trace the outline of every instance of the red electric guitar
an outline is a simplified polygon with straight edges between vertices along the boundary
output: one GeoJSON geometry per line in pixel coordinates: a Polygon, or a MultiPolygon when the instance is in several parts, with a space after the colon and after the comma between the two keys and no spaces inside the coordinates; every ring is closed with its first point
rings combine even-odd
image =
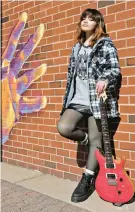
{"type": "Polygon", "coordinates": [[[100,168],[98,175],[95,182],[95,188],[100,197],[105,200],[114,204],[115,205],[120,206],[124,203],[127,202],[133,197],[134,193],[134,187],[131,180],[124,169],[125,159],[126,158],[122,158],[119,160],[115,160],[113,156],[112,155],[110,138],[108,129],[107,118],[105,103],[104,103],[107,98],[105,91],[100,96],[100,102],[101,120],[103,136],[104,148],[104,155],[102,154],[100,150],[96,150],[95,154],[100,168]]]}

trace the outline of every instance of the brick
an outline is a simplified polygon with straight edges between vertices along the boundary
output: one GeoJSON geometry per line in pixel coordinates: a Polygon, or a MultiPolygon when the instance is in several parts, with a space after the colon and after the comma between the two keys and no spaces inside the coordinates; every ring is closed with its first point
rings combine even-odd
{"type": "Polygon", "coordinates": [[[116,19],[117,21],[122,20],[123,20],[135,17],[135,9],[131,10],[127,11],[129,10],[123,11],[121,12],[120,10],[120,12],[116,14],[116,19]]]}
{"type": "Polygon", "coordinates": [[[130,134],[130,141],[133,141],[134,143],[135,139],[135,134],[130,134]]]}
{"type": "Polygon", "coordinates": [[[128,1],[126,2],[127,8],[127,10],[134,8],[135,8],[135,1],[128,1]]]}
{"type": "Polygon", "coordinates": [[[64,178],[63,175],[64,175],[62,171],[58,171],[58,170],[51,169],[50,172],[50,174],[56,176],[60,178],[64,178]]]}
{"type": "Polygon", "coordinates": [[[32,144],[24,143],[23,144],[23,148],[26,149],[30,149],[31,151],[32,147],[32,144]]]}
{"type": "Polygon", "coordinates": [[[134,167],[135,161],[130,160],[126,160],[125,167],[125,168],[134,169],[134,167]]]}
{"type": "Polygon", "coordinates": [[[44,132],[44,139],[47,139],[52,140],[50,139],[55,140],[55,134],[44,132]]]}
{"type": "MultiPolygon", "coordinates": [[[[58,96],[56,95],[60,96],[58,95],[64,95],[65,93],[65,89],[59,89],[55,90],[55,95],[58,96]]],[[[56,104],[56,110],[58,110],[58,106],[56,104]]]]}
{"type": "Polygon", "coordinates": [[[59,53],[59,51],[57,50],[55,51],[48,52],[46,53],[47,57],[48,58],[56,58],[60,56],[59,53]]]}
{"type": "Polygon", "coordinates": [[[128,102],[128,96],[120,96],[119,100],[119,104],[127,104],[128,102]]]}
{"type": "Polygon", "coordinates": [[[44,160],[39,159],[35,158],[33,158],[33,164],[44,166],[45,163],[44,160]]]}
{"type": "Polygon", "coordinates": [[[120,149],[131,150],[135,150],[135,143],[125,142],[120,142],[120,149]]]}
{"type": "Polygon", "coordinates": [[[46,10],[46,15],[52,15],[58,13],[58,6],[51,8],[46,10]]]}
{"type": "Polygon", "coordinates": [[[53,50],[53,46],[50,44],[51,45],[41,46],[41,52],[45,52],[52,51],[53,50]]]}
{"type": "Polygon", "coordinates": [[[27,156],[23,156],[23,159],[21,159],[25,162],[32,163],[32,158],[27,156]]]}
{"type": "Polygon", "coordinates": [[[9,152],[5,151],[3,153],[3,157],[9,158],[13,158],[13,155],[15,155],[9,152]]]}
{"type": "Polygon", "coordinates": [[[72,8],[73,6],[73,2],[67,2],[59,6],[59,11],[62,12],[60,11],[65,11],[72,8]]]}
{"type": "Polygon", "coordinates": [[[135,115],[129,115],[129,123],[135,123],[135,115]]]}
{"type": "Polygon", "coordinates": [[[55,141],[51,141],[51,146],[50,144],[51,147],[62,148],[63,147],[63,143],[61,142],[55,141]]]}
{"type": "Polygon", "coordinates": [[[43,146],[35,145],[34,144],[32,149],[36,151],[43,152],[43,146]]]}
{"type": "Polygon", "coordinates": [[[117,150],[116,153],[116,158],[126,157],[126,159],[130,159],[130,156],[129,151],[127,151],[117,150]]]}
{"type": "Polygon", "coordinates": [[[22,161],[23,160],[23,156],[18,154],[17,152],[17,154],[13,154],[13,159],[22,161]]]}
{"type": "Polygon", "coordinates": [[[39,152],[36,152],[32,150],[33,151],[29,150],[28,149],[27,154],[28,156],[35,157],[39,157],[39,152]]]}
{"type": "Polygon", "coordinates": [[[44,151],[45,153],[56,154],[56,148],[46,147],[44,147],[44,151]]]}
{"type": "Polygon", "coordinates": [[[65,12],[59,12],[61,13],[54,14],[53,17],[53,21],[58,20],[64,18],[65,18],[66,14],[65,12]]]}
{"type": "Polygon", "coordinates": [[[135,152],[131,152],[131,160],[135,160],[135,152]]]}
{"type": "Polygon", "coordinates": [[[40,166],[39,167],[39,171],[46,174],[50,174],[51,173],[49,168],[44,167],[40,166]]]}
{"type": "Polygon", "coordinates": [[[74,8],[66,11],[66,15],[67,17],[71,16],[75,14],[80,14],[80,8],[74,8]]]}
{"type": "Polygon", "coordinates": [[[5,17],[3,17],[1,21],[3,22],[1,23],[5,23],[9,21],[9,16],[5,17]]]}
{"type": "Polygon", "coordinates": [[[51,161],[58,162],[59,163],[63,163],[63,161],[64,161],[62,156],[55,155],[51,155],[51,161]]]}
{"type": "Polygon", "coordinates": [[[135,171],[133,170],[131,170],[131,178],[135,178],[135,171]]]}
{"type": "MultiPolygon", "coordinates": [[[[135,29],[134,28],[130,28],[132,29],[122,30],[117,32],[117,37],[118,39],[121,38],[134,37],[135,35],[135,29]]],[[[133,54],[133,56],[134,56],[134,55],[133,54]]]]}
{"type": "Polygon", "coordinates": [[[33,130],[32,135],[34,137],[40,138],[38,137],[43,138],[44,136],[43,132],[36,131],[35,133],[33,130]]]}
{"type": "Polygon", "coordinates": [[[77,175],[72,174],[68,173],[64,173],[64,179],[68,179],[72,181],[77,181],[77,175]]]}
{"type": "Polygon", "coordinates": [[[45,161],[45,166],[55,169],[56,169],[56,163],[47,161],[45,161]]]}
{"type": "Polygon", "coordinates": [[[77,167],[72,167],[71,165],[70,170],[70,172],[74,174],[81,175],[82,175],[83,172],[82,169],[77,167]]]}
{"type": "Polygon", "coordinates": [[[135,132],[135,126],[132,124],[125,123],[127,124],[123,123],[121,123],[119,127],[118,126],[118,131],[131,132],[135,132]]]}
{"type": "Polygon", "coordinates": [[[57,167],[57,169],[62,171],[69,172],[69,166],[63,164],[59,164],[58,162],[57,167]]]}
{"type": "Polygon", "coordinates": [[[67,164],[72,166],[76,166],[77,164],[76,160],[75,159],[65,158],[64,159],[64,164],[67,164]]]}
{"type": "Polygon", "coordinates": [[[131,58],[127,58],[126,60],[127,62],[127,66],[130,66],[135,65],[135,57],[131,58]]]}
{"type": "Polygon", "coordinates": [[[134,114],[135,112],[135,107],[131,105],[127,106],[127,105],[123,106],[120,106],[120,111],[121,113],[134,114]]]}
{"type": "Polygon", "coordinates": [[[39,152],[39,158],[42,159],[46,160],[50,160],[50,154],[45,153],[43,152],[39,152]]]}
{"type": "MultiPolygon", "coordinates": [[[[131,87],[122,87],[120,91],[120,94],[127,95],[133,95],[135,92],[135,87],[133,86],[129,86],[131,87]]],[[[132,105],[130,111],[132,111],[132,108],[134,110],[133,106],[132,105]]],[[[121,105],[121,107],[122,107],[122,106],[121,105]]],[[[122,110],[123,112],[123,109],[122,110]]]]}
{"type": "Polygon", "coordinates": [[[130,19],[126,21],[127,27],[128,28],[134,27],[135,25],[135,17],[134,19],[130,19]]]}
{"type": "Polygon", "coordinates": [[[62,57],[60,58],[54,59],[54,64],[57,65],[66,64],[67,62],[67,58],[66,57],[62,57]]]}
{"type": "Polygon", "coordinates": [[[115,31],[116,29],[116,31],[121,29],[125,29],[126,28],[126,24],[125,21],[119,21],[121,22],[112,23],[108,23],[107,26],[107,31],[111,32],[109,31],[115,31]]]}
{"type": "Polygon", "coordinates": [[[72,24],[73,22],[73,17],[68,17],[70,18],[67,18],[60,20],[60,26],[64,26],[63,25],[65,26],[69,24],[72,24]]]}
{"type": "Polygon", "coordinates": [[[133,104],[135,103],[135,96],[130,96],[130,103],[133,104]]]}
{"type": "MultiPolygon", "coordinates": [[[[19,5],[14,8],[13,9],[12,15],[14,13],[20,12],[19,13],[22,11],[23,13],[24,9],[24,5],[22,4],[20,5],[19,5]]],[[[26,10],[26,7],[25,8],[26,10]]]]}
{"type": "Polygon", "coordinates": [[[47,29],[52,29],[60,26],[59,21],[55,21],[53,22],[47,23],[47,29]]]}
{"type": "MultiPolygon", "coordinates": [[[[69,151],[68,150],[58,149],[57,150],[57,155],[59,155],[69,157],[69,151]]],[[[64,162],[65,164],[65,161],[64,162]]]]}
{"type": "Polygon", "coordinates": [[[51,89],[52,88],[56,88],[61,87],[61,82],[59,81],[55,82],[50,82],[49,84],[51,89]]]}
{"type": "Polygon", "coordinates": [[[131,85],[135,85],[135,77],[129,77],[128,80],[128,84],[131,85]]]}
{"type": "MultiPolygon", "coordinates": [[[[105,7],[116,3],[115,2],[114,0],[109,0],[111,1],[98,1],[98,8],[100,8],[105,7]]],[[[113,5],[113,7],[114,7],[114,6],[113,5]]]]}
{"type": "MultiPolygon", "coordinates": [[[[120,4],[116,4],[108,7],[107,10],[107,14],[109,14],[114,13],[114,14],[118,12],[119,14],[120,11],[124,11],[126,8],[125,3],[118,3],[120,4]]],[[[109,2],[109,1],[108,0],[108,2],[109,2]]]]}
{"type": "MultiPolygon", "coordinates": [[[[135,72],[134,67],[123,67],[122,70],[122,76],[129,76],[133,75],[134,77],[135,72]]],[[[131,87],[131,89],[132,89],[132,88],[131,87]]]]}

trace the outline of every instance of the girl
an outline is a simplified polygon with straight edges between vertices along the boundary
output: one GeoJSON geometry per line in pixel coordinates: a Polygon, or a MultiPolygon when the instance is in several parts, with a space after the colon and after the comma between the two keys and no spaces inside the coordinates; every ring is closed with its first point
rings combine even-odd
{"type": "Polygon", "coordinates": [[[88,146],[89,150],[85,173],[82,174],[81,180],[76,188],[72,194],[71,201],[76,202],[80,202],[86,200],[90,195],[94,189],[94,183],[96,175],[97,163],[95,156],[95,151],[97,147],[102,149],[102,141],[101,118],[99,103],[99,97],[102,92],[106,89],[108,93],[107,110],[107,115],[108,119],[110,118],[119,117],[119,113],[117,109],[118,91],[118,86],[117,84],[120,73],[119,58],[118,60],[117,50],[114,45],[108,34],[106,33],[106,29],[103,16],[98,10],[94,9],[87,9],[80,15],[80,22],[78,23],[78,27],[77,34],[78,32],[77,43],[72,47],[72,52],[70,56],[70,61],[68,67],[67,83],[63,106],[61,113],[60,112],[61,117],[57,125],[58,131],[62,136],[88,146]],[[88,118],[88,134],[80,129],[76,129],[76,126],[78,123],[84,116],[88,118]]]}

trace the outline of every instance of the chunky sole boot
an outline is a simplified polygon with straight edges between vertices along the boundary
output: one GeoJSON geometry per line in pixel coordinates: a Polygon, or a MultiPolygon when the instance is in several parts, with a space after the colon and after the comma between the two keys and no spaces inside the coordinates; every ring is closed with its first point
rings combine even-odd
{"type": "Polygon", "coordinates": [[[85,175],[85,173],[83,173],[82,177],[78,185],[74,191],[71,197],[71,201],[76,203],[79,202],[85,201],[94,191],[95,189],[95,176],[91,175],[85,175]]]}

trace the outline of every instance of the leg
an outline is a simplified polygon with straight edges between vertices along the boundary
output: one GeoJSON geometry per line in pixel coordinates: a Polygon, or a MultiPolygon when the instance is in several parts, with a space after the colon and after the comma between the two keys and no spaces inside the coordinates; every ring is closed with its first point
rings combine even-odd
{"type": "Polygon", "coordinates": [[[101,121],[100,119],[96,119],[92,116],[90,116],[88,120],[88,127],[89,143],[89,151],[88,158],[86,166],[86,169],[93,171],[97,168],[98,163],[95,156],[95,151],[97,148],[97,146],[101,148],[102,148],[102,134],[101,121]]]}
{"type": "Polygon", "coordinates": [[[76,111],[73,109],[66,109],[62,116],[61,117],[57,125],[58,132],[64,137],[65,137],[72,140],[79,141],[83,141],[85,137],[85,133],[81,130],[80,129],[76,129],[76,126],[83,117],[83,116],[80,112],[76,111]]]}

